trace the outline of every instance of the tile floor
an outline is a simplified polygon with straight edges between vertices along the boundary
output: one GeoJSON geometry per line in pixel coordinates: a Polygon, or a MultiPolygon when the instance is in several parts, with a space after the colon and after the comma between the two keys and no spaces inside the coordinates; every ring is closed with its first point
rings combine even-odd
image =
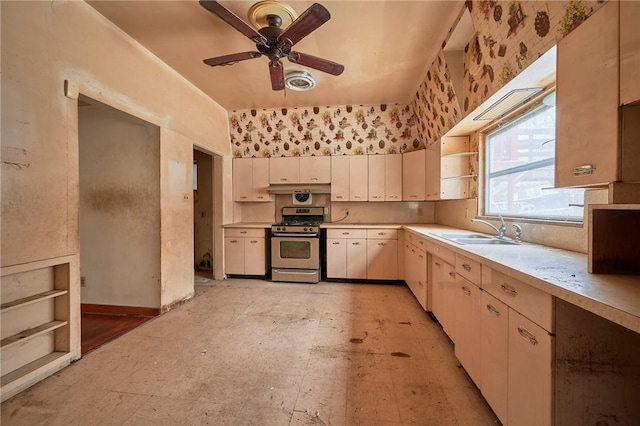
{"type": "Polygon", "coordinates": [[[198,279],[195,298],[98,349],[72,365],[2,404],[2,425],[81,425],[114,424],[137,425],[413,425],[495,425],[499,422],[455,358],[452,345],[437,323],[424,313],[407,288],[400,285],[323,283],[315,285],[232,279],[225,281],[211,281],[198,279]]]}

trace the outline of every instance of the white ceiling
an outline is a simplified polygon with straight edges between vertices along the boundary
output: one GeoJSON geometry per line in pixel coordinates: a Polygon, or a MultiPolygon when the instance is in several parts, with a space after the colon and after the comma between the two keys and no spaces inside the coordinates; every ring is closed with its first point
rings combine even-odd
{"type": "MultiPolygon", "coordinates": [[[[317,81],[316,87],[309,92],[271,91],[267,58],[262,57],[237,63],[231,66],[210,67],[202,63],[202,59],[229,54],[256,50],[253,42],[199,5],[196,0],[178,1],[89,1],[90,5],[190,81],[227,110],[239,109],[393,103],[407,104],[411,101],[431,64],[464,6],[464,0],[446,1],[425,0],[415,1],[319,0],[333,15],[330,20],[296,45],[294,50],[328,59],[345,65],[345,72],[338,77],[308,69],[317,81]]],[[[248,10],[254,1],[219,1],[246,22],[248,10]]],[[[299,15],[311,5],[312,1],[293,0],[287,2],[299,15]]],[[[284,59],[285,72],[302,68],[284,59]]]]}

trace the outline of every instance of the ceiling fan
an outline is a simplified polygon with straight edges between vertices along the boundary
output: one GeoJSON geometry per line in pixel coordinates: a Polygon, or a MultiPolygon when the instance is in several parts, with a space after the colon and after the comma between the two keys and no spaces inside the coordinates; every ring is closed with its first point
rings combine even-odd
{"type": "Polygon", "coordinates": [[[210,0],[199,0],[200,5],[229,24],[256,44],[257,51],[244,52],[205,59],[204,63],[211,66],[222,66],[235,64],[240,61],[257,58],[264,55],[269,59],[269,69],[272,88],[275,91],[285,89],[284,69],[280,58],[286,57],[290,62],[338,76],[345,70],[343,65],[321,58],[291,50],[294,45],[330,19],[330,14],[328,10],[317,2],[306,10],[285,29],[279,28],[282,24],[282,18],[274,13],[266,16],[267,26],[256,31],[232,12],[216,1],[210,0]]]}

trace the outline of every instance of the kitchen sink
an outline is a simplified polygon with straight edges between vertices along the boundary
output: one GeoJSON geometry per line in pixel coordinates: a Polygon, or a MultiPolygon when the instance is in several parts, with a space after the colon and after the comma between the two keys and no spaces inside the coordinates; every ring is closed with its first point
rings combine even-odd
{"type": "Polygon", "coordinates": [[[486,235],[482,234],[478,234],[472,233],[473,234],[463,233],[450,233],[452,234],[444,233],[434,233],[432,234],[442,238],[451,240],[463,238],[466,239],[492,239],[493,237],[486,235]]]}
{"type": "Polygon", "coordinates": [[[454,238],[450,240],[459,244],[491,245],[518,245],[519,243],[514,241],[508,240],[503,240],[492,237],[486,239],[468,238],[454,238]]]}
{"type": "Polygon", "coordinates": [[[434,235],[461,245],[517,245],[521,243],[511,240],[505,240],[496,238],[496,237],[483,234],[469,233],[432,233],[434,235]]]}

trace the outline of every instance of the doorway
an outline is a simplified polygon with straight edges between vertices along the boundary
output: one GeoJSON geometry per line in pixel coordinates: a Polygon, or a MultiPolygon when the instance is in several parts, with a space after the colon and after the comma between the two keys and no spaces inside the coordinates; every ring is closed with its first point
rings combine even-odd
{"type": "Polygon", "coordinates": [[[80,248],[82,354],[120,335],[150,318],[160,313],[160,131],[159,127],[82,95],[78,101],[79,222],[80,248]]]}
{"type": "Polygon", "coordinates": [[[215,205],[214,200],[215,196],[213,172],[214,168],[214,159],[212,155],[197,149],[193,149],[193,165],[194,187],[193,195],[194,209],[194,266],[197,283],[199,279],[214,279],[214,237],[215,205]]]}

